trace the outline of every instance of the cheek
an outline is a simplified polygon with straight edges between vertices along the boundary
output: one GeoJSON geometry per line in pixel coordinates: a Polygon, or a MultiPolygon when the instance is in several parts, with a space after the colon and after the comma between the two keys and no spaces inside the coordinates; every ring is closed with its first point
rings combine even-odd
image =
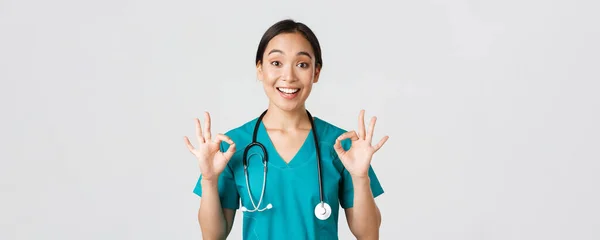
{"type": "Polygon", "coordinates": [[[268,72],[264,72],[264,74],[265,82],[272,83],[273,83],[280,77],[280,73],[277,71],[266,71],[268,72]]]}
{"type": "Polygon", "coordinates": [[[300,73],[302,74],[300,75],[303,83],[306,84],[310,84],[312,83],[314,79],[314,75],[313,71],[306,71],[306,70],[300,73]]]}
{"type": "Polygon", "coordinates": [[[273,83],[271,81],[267,80],[263,80],[263,88],[266,89],[264,90],[268,92],[272,91],[273,85],[273,83]]]}

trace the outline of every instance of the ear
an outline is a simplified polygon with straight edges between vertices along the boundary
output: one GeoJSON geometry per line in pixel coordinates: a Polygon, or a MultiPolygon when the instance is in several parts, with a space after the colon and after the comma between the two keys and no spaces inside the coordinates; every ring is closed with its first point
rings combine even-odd
{"type": "Polygon", "coordinates": [[[262,63],[263,62],[259,61],[256,66],[256,70],[257,78],[260,82],[261,80],[262,82],[263,78],[262,63]]]}
{"type": "Polygon", "coordinates": [[[315,69],[314,78],[313,83],[317,83],[319,79],[320,75],[321,68],[322,67],[318,66],[315,69]]]}

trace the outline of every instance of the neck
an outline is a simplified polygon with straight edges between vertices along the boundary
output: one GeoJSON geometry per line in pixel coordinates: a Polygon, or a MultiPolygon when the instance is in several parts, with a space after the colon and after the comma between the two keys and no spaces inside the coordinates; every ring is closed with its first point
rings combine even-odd
{"type": "Polygon", "coordinates": [[[274,129],[278,129],[286,131],[288,130],[303,129],[310,129],[311,125],[306,112],[306,108],[303,106],[297,109],[291,111],[287,111],[283,110],[272,104],[270,104],[267,112],[263,118],[263,124],[269,128],[274,129]]]}

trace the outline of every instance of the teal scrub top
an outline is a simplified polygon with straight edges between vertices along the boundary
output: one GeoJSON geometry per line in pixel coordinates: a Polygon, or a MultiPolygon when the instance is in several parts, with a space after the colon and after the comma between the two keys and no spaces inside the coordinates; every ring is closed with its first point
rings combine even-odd
{"type": "MultiPolygon", "coordinates": [[[[346,131],[316,117],[314,122],[321,155],[321,165],[324,199],[332,208],[332,214],[327,220],[318,220],[314,213],[315,207],[320,201],[316,153],[313,132],[311,131],[303,144],[291,161],[287,163],[278,155],[262,121],[258,127],[257,140],[265,146],[268,156],[266,187],[260,209],[265,208],[270,202],[273,208],[260,212],[243,212],[243,240],[287,239],[286,240],[338,239],[338,219],[340,208],[352,208],[354,194],[351,176],[339,159],[333,147],[337,138],[346,131]]],[[[242,159],[245,147],[251,143],[254,129],[258,117],[238,127],[225,133],[235,142],[237,149],[217,181],[222,208],[239,209],[241,204],[250,210],[254,209],[248,194],[242,159]]],[[[263,184],[262,150],[257,146],[253,146],[248,153],[248,179],[254,203],[258,204],[263,184]]],[[[374,197],[381,195],[384,191],[372,167],[369,171],[371,189],[374,197]]],[[[202,196],[200,176],[193,191],[197,196],[202,196]]],[[[341,142],[344,149],[349,150],[351,141],[347,139],[341,142]]],[[[229,146],[226,142],[222,142],[220,151],[226,151],[229,146]]]]}

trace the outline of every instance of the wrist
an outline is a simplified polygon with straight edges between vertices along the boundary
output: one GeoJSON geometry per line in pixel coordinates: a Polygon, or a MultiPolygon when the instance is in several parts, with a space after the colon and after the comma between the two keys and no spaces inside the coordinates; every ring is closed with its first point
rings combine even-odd
{"type": "Polygon", "coordinates": [[[218,182],[217,180],[209,179],[203,179],[205,178],[201,179],[201,184],[203,188],[208,187],[214,187],[218,186],[218,182]]]}
{"type": "Polygon", "coordinates": [[[353,184],[362,183],[369,183],[370,181],[370,177],[367,175],[351,175],[351,176],[353,183],[353,184]]]}

